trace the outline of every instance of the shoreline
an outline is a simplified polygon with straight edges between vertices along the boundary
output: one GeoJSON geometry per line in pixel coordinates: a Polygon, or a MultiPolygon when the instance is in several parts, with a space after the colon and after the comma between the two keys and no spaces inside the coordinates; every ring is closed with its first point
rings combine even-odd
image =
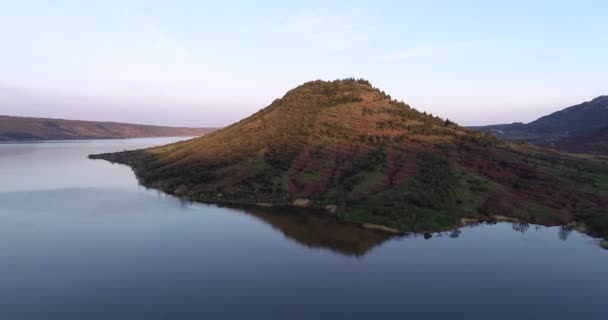
{"type": "Polygon", "coordinates": [[[0,139],[0,144],[19,144],[38,143],[61,142],[74,142],[99,141],[97,140],[106,141],[118,140],[141,139],[164,138],[188,138],[192,139],[200,136],[182,135],[176,135],[166,136],[162,136],[153,136],[131,137],[82,137],[54,139],[31,139],[9,140],[4,140],[0,139]]]}
{"type": "Polygon", "coordinates": [[[265,208],[282,208],[307,210],[311,212],[321,213],[335,218],[342,223],[357,225],[362,228],[378,232],[395,236],[402,236],[414,233],[426,236],[436,233],[456,230],[460,228],[474,225],[484,223],[508,222],[526,224],[536,224],[547,227],[568,226],[593,238],[600,240],[599,246],[608,250],[608,240],[588,234],[584,224],[576,221],[571,221],[566,224],[542,224],[529,222],[515,218],[502,215],[496,215],[485,217],[480,216],[474,217],[463,217],[458,220],[457,223],[449,227],[433,230],[407,231],[388,226],[366,222],[354,221],[346,220],[338,216],[335,211],[335,205],[327,205],[324,207],[319,207],[311,206],[312,200],[304,198],[297,198],[290,202],[281,203],[261,202],[255,202],[212,199],[194,199],[183,192],[176,192],[177,189],[171,191],[160,188],[149,186],[142,182],[132,161],[122,161],[105,157],[111,154],[97,154],[89,155],[88,158],[94,160],[103,160],[115,164],[127,165],[131,169],[136,179],[140,185],[147,189],[156,190],[183,200],[200,203],[211,204],[230,207],[249,206],[265,208]]]}

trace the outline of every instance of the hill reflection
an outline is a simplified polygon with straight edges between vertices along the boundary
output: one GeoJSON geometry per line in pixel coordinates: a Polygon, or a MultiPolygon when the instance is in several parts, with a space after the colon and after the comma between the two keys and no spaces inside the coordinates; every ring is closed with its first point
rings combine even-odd
{"type": "Polygon", "coordinates": [[[366,229],[354,223],[345,223],[326,213],[300,209],[279,207],[230,206],[232,208],[237,208],[239,212],[248,214],[268,224],[288,238],[302,245],[312,248],[321,248],[345,255],[362,256],[391,237],[389,234],[366,229]]]}

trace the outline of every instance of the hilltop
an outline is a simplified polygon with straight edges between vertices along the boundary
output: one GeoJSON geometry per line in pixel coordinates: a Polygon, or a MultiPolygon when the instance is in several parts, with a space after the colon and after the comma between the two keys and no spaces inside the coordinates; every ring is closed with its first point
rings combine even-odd
{"type": "Polygon", "coordinates": [[[292,90],[251,116],[200,138],[149,149],[90,156],[130,165],[143,185],[196,201],[304,206],[325,209],[344,220],[389,227],[384,230],[413,231],[434,231],[452,228],[468,221],[502,219],[551,225],[559,225],[583,221],[589,234],[608,236],[608,165],[602,160],[591,157],[575,157],[528,145],[505,143],[491,135],[466,129],[450,121],[417,110],[374,87],[366,80],[345,79],[328,82],[319,80],[306,83],[292,90]]]}
{"type": "Polygon", "coordinates": [[[522,123],[504,124],[473,127],[469,128],[484,132],[491,132],[498,137],[510,140],[529,142],[536,145],[555,148],[559,150],[608,154],[606,135],[601,133],[608,128],[608,96],[600,96],[591,100],[553,113],[526,124],[522,123]],[[573,148],[573,142],[583,142],[583,144],[573,148]]]}
{"type": "Polygon", "coordinates": [[[174,127],[134,124],[111,122],[105,122],[40,118],[5,116],[0,115],[0,141],[26,141],[49,140],[90,139],[108,139],[131,138],[178,136],[199,136],[211,132],[215,128],[196,128],[174,127]]]}

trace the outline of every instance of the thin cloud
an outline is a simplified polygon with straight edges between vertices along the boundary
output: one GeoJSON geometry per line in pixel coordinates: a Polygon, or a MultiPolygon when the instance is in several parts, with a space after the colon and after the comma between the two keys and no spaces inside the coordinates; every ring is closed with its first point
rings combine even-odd
{"type": "Polygon", "coordinates": [[[316,9],[290,13],[276,18],[269,21],[265,24],[267,28],[277,33],[294,35],[301,39],[319,44],[329,50],[341,50],[361,45],[372,39],[379,38],[381,35],[370,30],[370,26],[361,24],[360,21],[366,21],[365,16],[362,12],[356,11],[336,11],[316,9]]]}
{"type": "Polygon", "coordinates": [[[386,55],[381,57],[384,60],[405,60],[418,57],[423,56],[436,51],[436,48],[428,46],[418,46],[420,47],[415,47],[402,51],[386,55]]]}
{"type": "Polygon", "coordinates": [[[400,51],[382,56],[380,58],[386,61],[394,61],[407,60],[421,57],[430,56],[462,50],[474,48],[489,44],[489,41],[469,41],[467,42],[458,42],[441,44],[424,46],[418,46],[407,49],[403,51],[400,51]]]}

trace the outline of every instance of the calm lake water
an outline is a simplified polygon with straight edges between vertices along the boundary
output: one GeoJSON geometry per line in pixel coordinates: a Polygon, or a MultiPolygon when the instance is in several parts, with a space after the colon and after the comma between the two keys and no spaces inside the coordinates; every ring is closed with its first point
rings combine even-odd
{"type": "Polygon", "coordinates": [[[186,202],[139,186],[128,167],[85,158],[89,154],[158,145],[178,140],[174,138],[8,144],[0,144],[0,319],[263,319],[376,318],[392,316],[406,319],[608,319],[608,251],[601,249],[597,241],[579,233],[561,229],[507,224],[483,225],[435,235],[429,239],[419,236],[389,238],[348,225],[340,224],[326,216],[281,210],[253,209],[234,209],[186,202]]]}

